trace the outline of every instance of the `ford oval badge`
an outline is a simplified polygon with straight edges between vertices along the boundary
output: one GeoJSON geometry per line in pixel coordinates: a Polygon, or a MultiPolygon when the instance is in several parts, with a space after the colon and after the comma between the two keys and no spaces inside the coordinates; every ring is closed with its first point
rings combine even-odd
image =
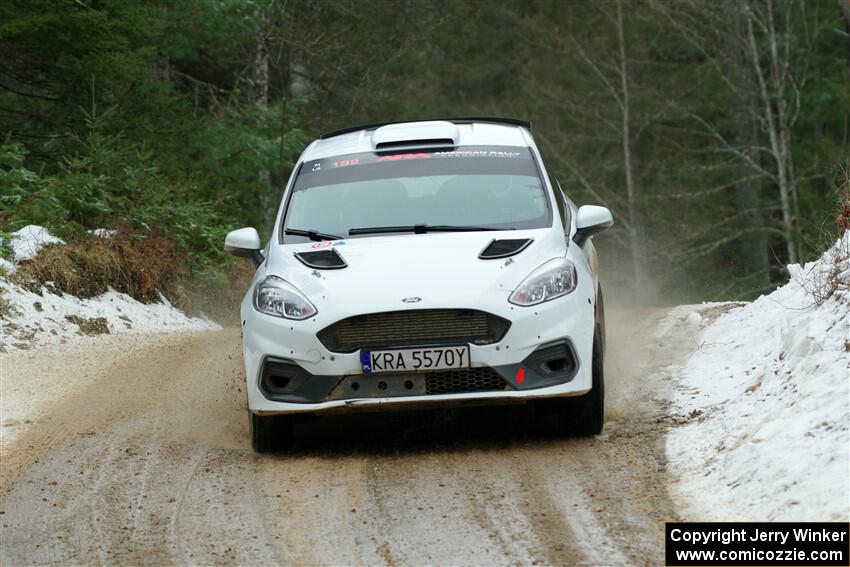
{"type": "Polygon", "coordinates": [[[421,301],[421,297],[406,297],[408,298],[404,298],[401,300],[405,303],[416,303],[421,301]]]}

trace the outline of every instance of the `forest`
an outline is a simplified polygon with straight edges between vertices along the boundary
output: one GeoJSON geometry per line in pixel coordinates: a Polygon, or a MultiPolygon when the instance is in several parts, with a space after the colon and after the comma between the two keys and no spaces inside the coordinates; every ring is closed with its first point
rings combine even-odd
{"type": "Polygon", "coordinates": [[[504,116],[528,119],[553,175],[577,204],[604,204],[613,211],[617,227],[598,238],[605,273],[620,300],[668,303],[754,298],[787,280],[786,264],[812,260],[837,237],[836,212],[847,191],[850,126],[850,3],[843,0],[151,0],[5,0],[0,9],[0,238],[28,224],[42,225],[68,242],[39,266],[22,266],[14,276],[86,296],[112,287],[151,301],[161,292],[184,307],[203,307],[242,287],[248,264],[225,256],[221,247],[226,231],[250,224],[269,234],[285,183],[302,149],[322,132],[356,124],[437,117],[504,116]],[[93,230],[116,230],[114,238],[99,238],[93,230]]]}

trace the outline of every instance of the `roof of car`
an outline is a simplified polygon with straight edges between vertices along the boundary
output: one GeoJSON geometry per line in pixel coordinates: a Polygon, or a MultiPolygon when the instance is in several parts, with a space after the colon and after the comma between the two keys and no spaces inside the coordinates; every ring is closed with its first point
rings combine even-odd
{"type": "Polygon", "coordinates": [[[531,142],[530,132],[531,122],[508,118],[484,117],[471,118],[443,118],[392,122],[351,127],[325,134],[306,149],[302,157],[304,161],[350,154],[376,151],[373,142],[373,135],[377,130],[386,126],[404,125],[404,131],[409,135],[421,126],[423,132],[432,132],[435,124],[443,124],[450,123],[456,126],[457,139],[456,146],[528,146],[531,142]]]}

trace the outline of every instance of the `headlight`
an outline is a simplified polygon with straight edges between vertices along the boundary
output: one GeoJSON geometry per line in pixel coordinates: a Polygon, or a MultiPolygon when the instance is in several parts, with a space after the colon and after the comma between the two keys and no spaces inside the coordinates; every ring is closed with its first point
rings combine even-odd
{"type": "Polygon", "coordinates": [[[317,313],[316,307],[298,290],[283,279],[270,275],[256,285],[254,293],[254,306],[260,313],[296,320],[301,320],[311,317],[317,313]]]}
{"type": "Polygon", "coordinates": [[[562,258],[558,258],[545,263],[529,275],[516,289],[509,298],[509,302],[521,306],[528,306],[538,304],[570,293],[576,288],[577,280],[575,267],[571,261],[562,258]]]}

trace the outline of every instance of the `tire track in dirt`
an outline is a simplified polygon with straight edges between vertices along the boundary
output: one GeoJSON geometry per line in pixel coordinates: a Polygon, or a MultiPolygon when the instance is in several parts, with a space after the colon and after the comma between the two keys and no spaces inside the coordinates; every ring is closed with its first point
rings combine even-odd
{"type": "Polygon", "coordinates": [[[546,488],[547,483],[544,474],[539,470],[533,467],[523,466],[522,470],[526,495],[523,501],[523,510],[526,516],[530,519],[541,542],[547,559],[546,563],[552,565],[584,565],[589,564],[585,548],[578,542],[576,526],[569,520],[569,516],[560,510],[556,504],[556,500],[546,488]]]}
{"type": "Polygon", "coordinates": [[[365,543],[371,535],[368,517],[364,517],[361,502],[362,459],[347,457],[328,459],[312,455],[258,457],[258,470],[260,481],[265,486],[279,486],[266,508],[267,528],[281,535],[280,546],[285,547],[293,564],[338,564],[343,563],[376,564],[378,554],[365,543]]]}
{"type": "Polygon", "coordinates": [[[375,518],[380,518],[384,527],[383,538],[393,557],[407,564],[427,564],[474,561],[498,565],[511,555],[510,546],[500,546],[501,553],[493,553],[492,529],[475,521],[482,511],[469,505],[469,466],[457,467],[458,455],[415,447],[410,451],[400,450],[396,453],[373,460],[366,481],[369,508],[375,518]]]}
{"type": "Polygon", "coordinates": [[[579,564],[583,557],[573,537],[572,531],[559,513],[552,508],[551,502],[535,483],[528,473],[529,467],[523,447],[510,447],[471,452],[475,477],[463,476],[467,487],[466,494],[471,507],[476,511],[476,519],[499,544],[508,563],[534,564],[579,564]],[[552,530],[557,530],[557,535],[552,534],[552,530]]]}

